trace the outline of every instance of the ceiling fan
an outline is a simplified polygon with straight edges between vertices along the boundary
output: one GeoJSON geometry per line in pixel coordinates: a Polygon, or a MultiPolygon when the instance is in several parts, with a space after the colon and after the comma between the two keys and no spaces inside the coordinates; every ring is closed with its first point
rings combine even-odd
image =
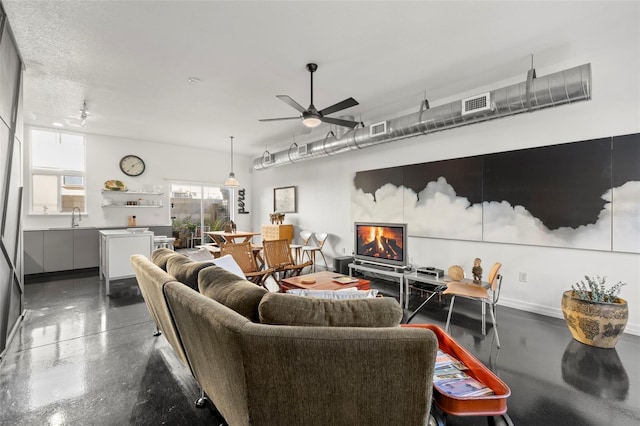
{"type": "Polygon", "coordinates": [[[311,89],[311,105],[306,109],[287,95],[277,95],[276,97],[283,101],[294,108],[301,113],[301,116],[266,119],[260,119],[261,122],[299,119],[301,118],[304,125],[310,128],[316,127],[323,122],[351,128],[354,128],[360,123],[353,121],[328,117],[327,115],[340,111],[359,104],[355,99],[351,97],[319,111],[316,108],[313,103],[313,74],[318,68],[317,64],[313,63],[309,63],[306,67],[310,73],[311,89]]]}

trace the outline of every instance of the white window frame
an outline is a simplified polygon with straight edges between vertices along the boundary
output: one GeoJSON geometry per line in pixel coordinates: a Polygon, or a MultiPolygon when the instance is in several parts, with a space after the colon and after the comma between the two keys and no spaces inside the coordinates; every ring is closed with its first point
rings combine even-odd
{"type": "Polygon", "coordinates": [[[64,176],[79,176],[83,177],[84,185],[84,208],[81,214],[87,214],[88,198],[86,168],[86,137],[84,134],[47,128],[29,127],[29,161],[28,166],[29,172],[28,176],[29,186],[28,215],[43,215],[47,216],[60,215],[71,215],[73,212],[62,212],[62,191],[64,184],[64,176]],[[52,133],[57,135],[58,141],[62,134],[77,136],[82,138],[83,150],[83,165],[84,171],[62,169],[33,167],[33,145],[32,132],[33,130],[52,133]],[[56,203],[60,211],[53,212],[49,211],[37,211],[33,210],[33,175],[57,176],[57,199],[56,203]]]}

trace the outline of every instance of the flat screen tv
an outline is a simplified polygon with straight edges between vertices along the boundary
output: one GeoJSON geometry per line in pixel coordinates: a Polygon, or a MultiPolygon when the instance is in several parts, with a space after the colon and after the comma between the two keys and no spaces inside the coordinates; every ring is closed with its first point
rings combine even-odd
{"type": "Polygon", "coordinates": [[[354,246],[355,250],[354,259],[358,261],[395,267],[403,267],[407,265],[407,224],[387,223],[356,222],[354,234],[355,240],[354,246]]]}

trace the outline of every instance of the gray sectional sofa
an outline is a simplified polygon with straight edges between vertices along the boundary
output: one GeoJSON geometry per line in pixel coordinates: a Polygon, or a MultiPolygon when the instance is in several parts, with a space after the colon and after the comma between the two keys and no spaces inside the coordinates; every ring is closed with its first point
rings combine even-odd
{"type": "Polygon", "coordinates": [[[270,292],[217,266],[188,260],[183,256],[166,249],[154,251],[151,261],[140,255],[132,256],[131,261],[144,298],[152,317],[179,357],[191,370],[196,380],[229,425],[424,425],[427,421],[431,404],[433,371],[438,341],[430,330],[398,327],[403,312],[395,299],[383,298],[356,300],[324,300],[270,292]]]}

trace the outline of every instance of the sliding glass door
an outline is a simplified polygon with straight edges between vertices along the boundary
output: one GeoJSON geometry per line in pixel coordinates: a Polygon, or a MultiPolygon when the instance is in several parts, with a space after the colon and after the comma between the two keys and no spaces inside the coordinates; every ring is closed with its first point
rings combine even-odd
{"type": "Polygon", "coordinates": [[[176,239],[176,247],[185,248],[194,248],[199,245],[210,243],[211,239],[205,233],[209,231],[222,230],[230,219],[230,190],[222,186],[208,184],[175,182],[170,184],[171,196],[171,212],[173,235],[176,239]]]}

